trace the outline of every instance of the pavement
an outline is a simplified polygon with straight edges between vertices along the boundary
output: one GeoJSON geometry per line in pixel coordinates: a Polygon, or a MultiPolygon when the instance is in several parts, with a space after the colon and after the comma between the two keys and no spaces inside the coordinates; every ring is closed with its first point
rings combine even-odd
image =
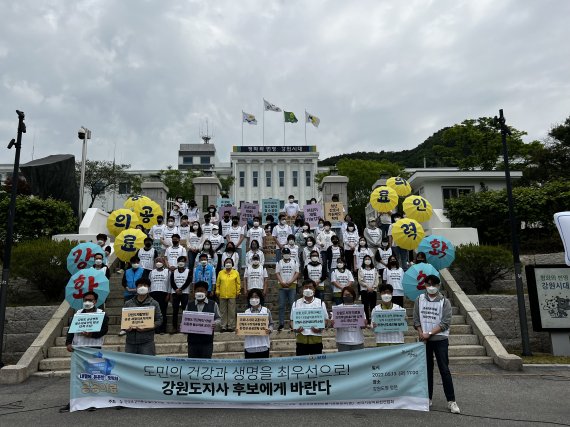
{"type": "Polygon", "coordinates": [[[100,409],[94,412],[80,411],[72,413],[59,413],[59,408],[66,404],[69,394],[69,378],[48,378],[32,377],[22,384],[0,386],[0,426],[64,426],[101,425],[125,426],[158,424],[164,426],[192,423],[199,418],[200,427],[211,426],[245,426],[268,425],[272,427],[284,425],[323,426],[397,425],[402,421],[411,426],[570,426],[570,366],[526,367],[520,372],[505,372],[493,365],[455,366],[452,370],[457,401],[462,413],[457,415],[448,412],[441,383],[437,371],[432,411],[424,412],[401,410],[261,410],[239,409],[100,409]]]}

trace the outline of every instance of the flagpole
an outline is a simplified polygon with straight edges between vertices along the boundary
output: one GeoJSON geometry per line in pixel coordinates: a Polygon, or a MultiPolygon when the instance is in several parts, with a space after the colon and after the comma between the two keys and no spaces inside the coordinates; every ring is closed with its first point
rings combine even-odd
{"type": "Polygon", "coordinates": [[[264,147],[264,125],[265,109],[265,101],[264,103],[263,110],[262,127],[262,144],[264,147]]]}
{"type": "Polygon", "coordinates": [[[306,134],[307,125],[306,127],[307,121],[307,113],[305,109],[305,131],[304,129],[305,133],[305,145],[307,145],[307,132],[306,134]]]}
{"type": "Polygon", "coordinates": [[[244,122],[243,117],[243,111],[242,109],[242,113],[241,130],[241,144],[243,147],[243,120],[244,122]]]}
{"type": "Polygon", "coordinates": [[[285,120],[285,116],[284,119],[284,123],[283,121],[284,129],[284,146],[286,145],[285,132],[285,125],[286,121],[285,120]]]}

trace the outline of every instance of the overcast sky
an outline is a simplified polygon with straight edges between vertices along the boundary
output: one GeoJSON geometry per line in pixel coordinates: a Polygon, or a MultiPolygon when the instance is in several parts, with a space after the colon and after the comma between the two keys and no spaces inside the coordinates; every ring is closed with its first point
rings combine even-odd
{"type": "MultiPolygon", "coordinates": [[[[48,155],[69,153],[82,158],[77,129],[83,124],[94,132],[88,147],[89,159],[112,159],[116,144],[117,161],[132,164],[133,169],[158,169],[177,164],[178,144],[199,142],[199,128],[208,118],[220,160],[228,162],[231,145],[241,145],[241,110],[257,115],[258,126],[244,125],[244,145],[262,145],[263,98],[297,115],[300,123],[287,125],[287,145],[304,145],[304,109],[322,119],[319,129],[307,125],[307,143],[317,145],[321,159],[346,152],[412,149],[441,128],[469,118],[494,115],[503,107],[509,124],[529,133],[527,140],[543,138],[552,125],[570,116],[570,1],[486,1],[375,1],[212,1],[63,1],[0,0],[0,163],[13,163],[14,153],[4,147],[16,133],[17,118],[14,109],[25,111],[28,131],[23,140],[22,162],[48,155]]],[[[283,145],[283,115],[267,111],[265,115],[265,145],[283,145]]]]}

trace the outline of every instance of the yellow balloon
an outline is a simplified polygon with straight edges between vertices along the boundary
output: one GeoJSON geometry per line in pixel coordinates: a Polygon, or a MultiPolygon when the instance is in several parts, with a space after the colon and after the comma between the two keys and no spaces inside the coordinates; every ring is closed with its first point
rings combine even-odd
{"type": "Polygon", "coordinates": [[[389,187],[385,186],[380,186],[373,190],[370,196],[370,204],[376,211],[381,212],[389,212],[393,210],[398,204],[398,195],[395,190],[389,187]]]}
{"type": "Polygon", "coordinates": [[[134,211],[135,206],[139,203],[151,201],[151,199],[146,196],[139,195],[135,195],[128,198],[127,199],[124,203],[124,207],[126,208],[134,211]]]}
{"type": "Polygon", "coordinates": [[[145,233],[138,229],[128,229],[121,232],[116,238],[114,244],[114,251],[117,257],[122,261],[129,262],[132,256],[136,255],[138,250],[144,247],[144,240],[147,236],[145,233]]]}
{"type": "Polygon", "coordinates": [[[392,177],[387,180],[386,185],[387,186],[395,190],[399,196],[408,196],[412,190],[410,185],[407,180],[401,177],[392,177]]]}
{"type": "Polygon", "coordinates": [[[411,195],[406,198],[403,203],[403,209],[406,217],[413,219],[420,222],[424,222],[429,220],[431,218],[433,211],[432,207],[428,200],[421,196],[415,195],[411,195]]]}
{"type": "Polygon", "coordinates": [[[123,231],[130,228],[134,228],[140,223],[138,217],[136,213],[128,209],[122,208],[114,211],[110,214],[107,220],[107,227],[113,236],[117,236],[123,231]]]}
{"type": "Polygon", "coordinates": [[[410,218],[404,218],[399,220],[392,225],[392,236],[396,245],[402,248],[410,250],[415,249],[418,247],[425,234],[424,230],[420,223],[410,218]]]}

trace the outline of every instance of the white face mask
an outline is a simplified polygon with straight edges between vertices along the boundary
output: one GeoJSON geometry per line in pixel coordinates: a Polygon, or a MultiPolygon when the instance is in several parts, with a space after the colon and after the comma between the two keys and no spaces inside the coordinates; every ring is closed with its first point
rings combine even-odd
{"type": "Polygon", "coordinates": [[[156,264],[156,268],[159,269],[163,267],[163,263],[161,262],[157,262],[156,264]]]}
{"type": "Polygon", "coordinates": [[[193,230],[198,230],[199,226],[197,225],[193,225],[192,229],[193,227],[193,230]]]}
{"type": "Polygon", "coordinates": [[[337,263],[337,267],[340,269],[343,269],[344,267],[344,263],[337,263]]]}
{"type": "Polygon", "coordinates": [[[311,289],[304,289],[303,292],[303,296],[309,298],[313,297],[314,293],[315,292],[311,289]]]}
{"type": "Polygon", "coordinates": [[[286,225],[287,221],[286,223],[286,219],[285,221],[284,219],[280,221],[281,226],[282,225],[286,225]]]}
{"type": "Polygon", "coordinates": [[[141,287],[137,287],[137,294],[140,295],[147,295],[149,290],[147,286],[139,286],[141,287]]]}
{"type": "Polygon", "coordinates": [[[371,265],[371,260],[367,259],[368,260],[364,260],[364,264],[368,266],[371,265]]]}
{"type": "Polygon", "coordinates": [[[283,257],[284,260],[289,260],[291,256],[290,254],[284,254],[283,257]]]}
{"type": "Polygon", "coordinates": [[[213,235],[217,235],[218,233],[218,229],[213,229],[212,232],[213,235]]]}
{"type": "Polygon", "coordinates": [[[289,203],[293,203],[295,201],[293,200],[295,199],[291,198],[287,200],[289,200],[289,203]]]}
{"type": "Polygon", "coordinates": [[[252,260],[252,265],[257,267],[258,265],[259,267],[260,261],[256,260],[255,260],[253,262],[252,260]]]}
{"type": "Polygon", "coordinates": [[[207,264],[207,260],[201,260],[200,263],[202,266],[206,266],[207,264]]]}
{"type": "Polygon", "coordinates": [[[366,242],[367,241],[361,241],[359,242],[360,246],[365,246],[366,242]]]}
{"type": "Polygon", "coordinates": [[[83,309],[88,310],[92,309],[95,306],[94,302],[90,301],[84,301],[83,304],[83,309]]]}
{"type": "Polygon", "coordinates": [[[329,231],[331,227],[327,225],[328,226],[326,226],[323,228],[327,231],[329,231]]]}
{"type": "Polygon", "coordinates": [[[133,263],[132,266],[133,269],[137,269],[139,268],[139,264],[137,263],[133,263]]]}
{"type": "Polygon", "coordinates": [[[319,257],[311,257],[311,261],[313,262],[317,262],[319,261],[319,257]]]}
{"type": "Polygon", "coordinates": [[[256,227],[260,226],[259,225],[259,222],[255,221],[257,222],[253,222],[253,226],[256,227]]]}
{"type": "Polygon", "coordinates": [[[99,259],[96,259],[94,263],[99,266],[103,264],[103,260],[99,259]]]}
{"type": "Polygon", "coordinates": [[[228,263],[226,265],[225,263],[225,267],[226,269],[230,269],[232,268],[232,264],[228,263]]]}
{"type": "Polygon", "coordinates": [[[179,268],[183,268],[185,267],[185,263],[183,262],[178,262],[177,265],[179,268]]]}
{"type": "Polygon", "coordinates": [[[174,222],[172,221],[168,221],[167,223],[168,227],[172,227],[174,226],[174,222]]]}
{"type": "Polygon", "coordinates": [[[308,241],[307,244],[308,247],[311,247],[315,244],[311,241],[308,241]]]}
{"type": "Polygon", "coordinates": [[[196,300],[201,301],[205,300],[206,296],[207,295],[203,292],[196,292],[195,295],[196,300]]]}
{"type": "Polygon", "coordinates": [[[206,243],[203,247],[204,250],[210,250],[211,246],[207,244],[206,243]]]}
{"type": "Polygon", "coordinates": [[[249,302],[252,307],[255,307],[259,305],[260,303],[260,299],[258,298],[250,298],[249,302]]]}
{"type": "Polygon", "coordinates": [[[354,230],[354,228],[353,227],[349,227],[346,229],[350,232],[353,232],[354,230]]]}
{"type": "Polygon", "coordinates": [[[382,294],[381,297],[382,301],[387,303],[391,301],[392,299],[392,295],[388,294],[382,294]]]}
{"type": "Polygon", "coordinates": [[[429,295],[434,295],[438,293],[438,287],[434,286],[428,286],[427,285],[426,290],[429,295]]]}

